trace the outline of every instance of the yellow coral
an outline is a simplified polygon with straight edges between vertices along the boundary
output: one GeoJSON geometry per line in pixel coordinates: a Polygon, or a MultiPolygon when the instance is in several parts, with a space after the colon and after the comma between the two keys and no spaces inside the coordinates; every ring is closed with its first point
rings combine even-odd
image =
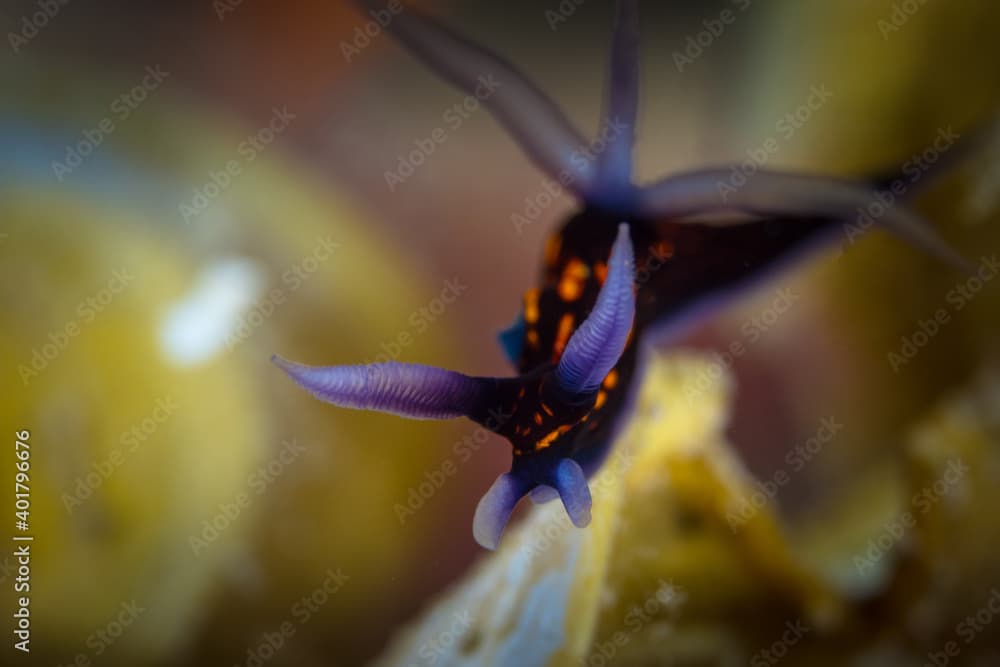
{"type": "MultiPolygon", "coordinates": [[[[786,534],[772,504],[766,503],[734,520],[733,509],[758,487],[724,438],[732,386],[726,374],[714,373],[708,360],[680,353],[656,359],[644,384],[634,420],[606,466],[594,481],[594,523],[586,530],[573,529],[558,506],[537,507],[507,536],[499,552],[486,558],[469,576],[401,637],[377,664],[387,667],[419,660],[441,665],[588,665],[835,664],[851,659],[877,660],[877,664],[919,664],[922,656],[948,644],[948,631],[990,599],[986,582],[997,581],[995,520],[981,509],[995,497],[1000,446],[1000,375],[995,373],[950,402],[914,431],[902,459],[845,490],[830,522],[786,534]],[[865,577],[858,562],[871,544],[881,565],[865,577]],[[703,391],[696,403],[684,402],[686,383],[696,380],[703,391]],[[899,485],[872,484],[887,475],[899,485]],[[958,459],[974,473],[955,468],[958,459]]],[[[997,644],[984,637],[963,656],[986,655],[997,644]]]]}

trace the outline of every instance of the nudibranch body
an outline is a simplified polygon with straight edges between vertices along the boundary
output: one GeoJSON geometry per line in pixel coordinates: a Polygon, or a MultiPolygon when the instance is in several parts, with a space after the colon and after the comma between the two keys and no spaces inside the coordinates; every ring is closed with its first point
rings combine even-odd
{"type": "MultiPolygon", "coordinates": [[[[310,367],[274,358],[293,379],[319,398],[339,406],[379,411],[419,419],[466,417],[509,439],[514,449],[511,470],[499,477],[478,505],[472,531],[481,545],[495,549],[515,505],[527,494],[540,503],[558,497],[576,526],[589,523],[591,502],[587,479],[599,468],[613,442],[616,428],[628,415],[629,398],[640,380],[643,352],[653,341],[660,342],[770,269],[820,243],[877,196],[877,183],[759,170],[739,188],[723,187],[731,173],[725,168],[686,172],[641,187],[632,181],[632,157],[638,105],[638,13],[636,0],[618,1],[602,127],[613,124],[616,130],[596,160],[580,160],[580,148],[588,144],[554,104],[509,63],[409,7],[397,14],[387,28],[419,58],[461,90],[471,93],[485,76],[501,84],[484,103],[540,168],[567,185],[584,206],[546,244],[541,284],[524,296],[523,310],[514,326],[501,335],[501,342],[520,375],[504,378],[472,377],[444,369],[393,362],[360,366],[310,367]]],[[[923,220],[900,204],[886,209],[878,222],[952,263],[962,263],[923,220]]],[[[358,0],[362,8],[375,9],[374,3],[358,0]]]]}

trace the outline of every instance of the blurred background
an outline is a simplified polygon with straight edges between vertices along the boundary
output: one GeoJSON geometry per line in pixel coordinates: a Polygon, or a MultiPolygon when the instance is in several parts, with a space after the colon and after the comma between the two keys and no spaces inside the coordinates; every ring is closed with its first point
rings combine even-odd
{"type": "MultiPolygon", "coordinates": [[[[78,0],[4,1],[0,9],[5,44],[0,49],[0,345],[4,361],[3,507],[14,507],[15,433],[31,431],[31,657],[4,645],[4,664],[354,665],[369,662],[456,582],[473,582],[491,566],[470,535],[475,504],[511,457],[506,442],[478,436],[470,423],[424,423],[334,409],[308,397],[268,362],[272,353],[318,365],[402,359],[491,376],[509,372],[494,335],[513,320],[540,264],[545,239],[576,207],[568,196],[558,199],[522,230],[511,222],[542,189],[544,177],[482,108],[471,108],[347,2],[129,2],[78,0]],[[446,139],[414,160],[411,154],[440,127],[446,139]]],[[[855,235],[716,316],[677,347],[706,363],[690,378],[708,392],[724,375],[733,384],[723,415],[726,450],[749,483],[772,481],[765,503],[794,557],[847,611],[792,648],[764,656],[796,606],[763,583],[723,576],[748,564],[705,556],[732,552],[728,527],[693,552],[624,529],[607,538],[603,596],[572,649],[548,659],[523,646],[525,664],[823,664],[922,664],[941,652],[951,664],[996,664],[1000,647],[997,497],[1000,435],[1000,281],[992,282],[1000,247],[1000,134],[975,137],[975,150],[917,198],[918,209],[983,272],[965,277],[878,231],[855,235]],[[673,654],[672,639],[637,633],[628,652],[600,653],[613,593],[672,576],[692,601],[690,627],[715,628],[698,650],[673,654]],[[690,554],[690,561],[634,563],[630,553],[690,554]],[[958,625],[994,599],[968,644],[958,625]],[[915,525],[895,537],[896,521],[910,513],[915,525]],[[954,460],[973,467],[942,482],[954,460]],[[716,358],[736,340],[746,352],[716,358]],[[832,418],[836,437],[820,437],[832,418]]],[[[1000,9],[995,2],[681,0],[642,3],[642,105],[637,158],[643,181],[676,170],[743,161],[771,139],[778,146],[766,166],[858,176],[951,157],[939,138],[987,127],[1000,111],[1000,9]]],[[[605,0],[483,1],[415,3],[512,60],[554,97],[586,134],[597,127],[613,6],[605,0]]],[[[444,664],[444,650],[404,641],[386,664],[444,664]]],[[[15,611],[15,557],[5,548],[0,566],[5,614],[15,611]]],[[[680,519],[697,531],[712,523],[693,509],[680,519]]],[[[456,664],[482,662],[472,641],[456,664]]]]}

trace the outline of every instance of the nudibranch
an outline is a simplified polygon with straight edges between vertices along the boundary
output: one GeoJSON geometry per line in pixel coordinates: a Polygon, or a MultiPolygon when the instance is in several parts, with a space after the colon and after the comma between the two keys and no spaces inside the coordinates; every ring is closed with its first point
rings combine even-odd
{"type": "MultiPolygon", "coordinates": [[[[616,8],[602,126],[615,128],[599,156],[581,150],[589,145],[552,101],[509,63],[409,6],[396,13],[386,27],[411,52],[458,89],[471,94],[484,76],[500,83],[483,103],[542,170],[562,184],[580,200],[581,209],[548,240],[539,286],[524,295],[522,314],[499,339],[519,374],[510,378],[473,377],[435,367],[393,362],[353,366],[313,367],[273,358],[292,379],[320,399],[341,407],[378,411],[416,419],[468,418],[505,437],[514,448],[510,472],[501,474],[476,507],[473,530],[476,541],[494,550],[517,503],[528,494],[537,503],[559,498],[576,527],[590,522],[591,499],[588,481],[606,457],[641,378],[642,357],[654,341],[660,344],[756,279],[836,235],[836,230],[877,198],[880,183],[760,169],[738,187],[724,187],[731,172],[725,167],[676,174],[645,186],[634,183],[632,165],[638,105],[639,34],[637,0],[619,0],[616,8]]],[[[963,262],[917,214],[899,203],[884,208],[877,222],[954,264],[963,262]]],[[[376,3],[358,0],[362,9],[376,10],[376,3]]]]}

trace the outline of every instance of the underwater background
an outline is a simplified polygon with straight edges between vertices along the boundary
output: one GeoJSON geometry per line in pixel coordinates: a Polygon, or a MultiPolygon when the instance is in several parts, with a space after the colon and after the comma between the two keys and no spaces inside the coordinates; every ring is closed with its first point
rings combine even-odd
{"type": "MultiPolygon", "coordinates": [[[[18,542],[0,551],[0,597],[7,628],[2,664],[102,665],[992,665],[1000,658],[1000,207],[1000,42],[1000,5],[986,0],[738,0],[642,2],[642,86],[636,177],[647,181],[676,170],[757,160],[770,167],[857,176],[893,168],[919,176],[965,140],[975,148],[920,193],[914,205],[976,268],[966,276],[879,231],[851,225],[828,251],[764,283],[655,359],[634,419],[594,484],[594,524],[578,531],[552,507],[525,507],[496,555],[479,549],[470,532],[476,501],[511,460],[507,443],[468,422],[418,422],[334,408],[309,398],[269,362],[274,353],[320,365],[405,360],[496,376],[510,371],[495,337],[517,315],[523,293],[535,284],[547,236],[576,209],[569,196],[546,197],[545,179],[482,107],[449,88],[393,42],[374,19],[345,2],[272,3],[250,0],[159,3],[35,0],[0,4],[0,330],[6,446],[0,459],[4,536],[15,534],[17,439],[30,444],[30,652],[17,651],[18,542]]],[[[613,6],[596,0],[482,1],[414,3],[509,58],[551,94],[588,133],[598,126],[613,6]]]]}

